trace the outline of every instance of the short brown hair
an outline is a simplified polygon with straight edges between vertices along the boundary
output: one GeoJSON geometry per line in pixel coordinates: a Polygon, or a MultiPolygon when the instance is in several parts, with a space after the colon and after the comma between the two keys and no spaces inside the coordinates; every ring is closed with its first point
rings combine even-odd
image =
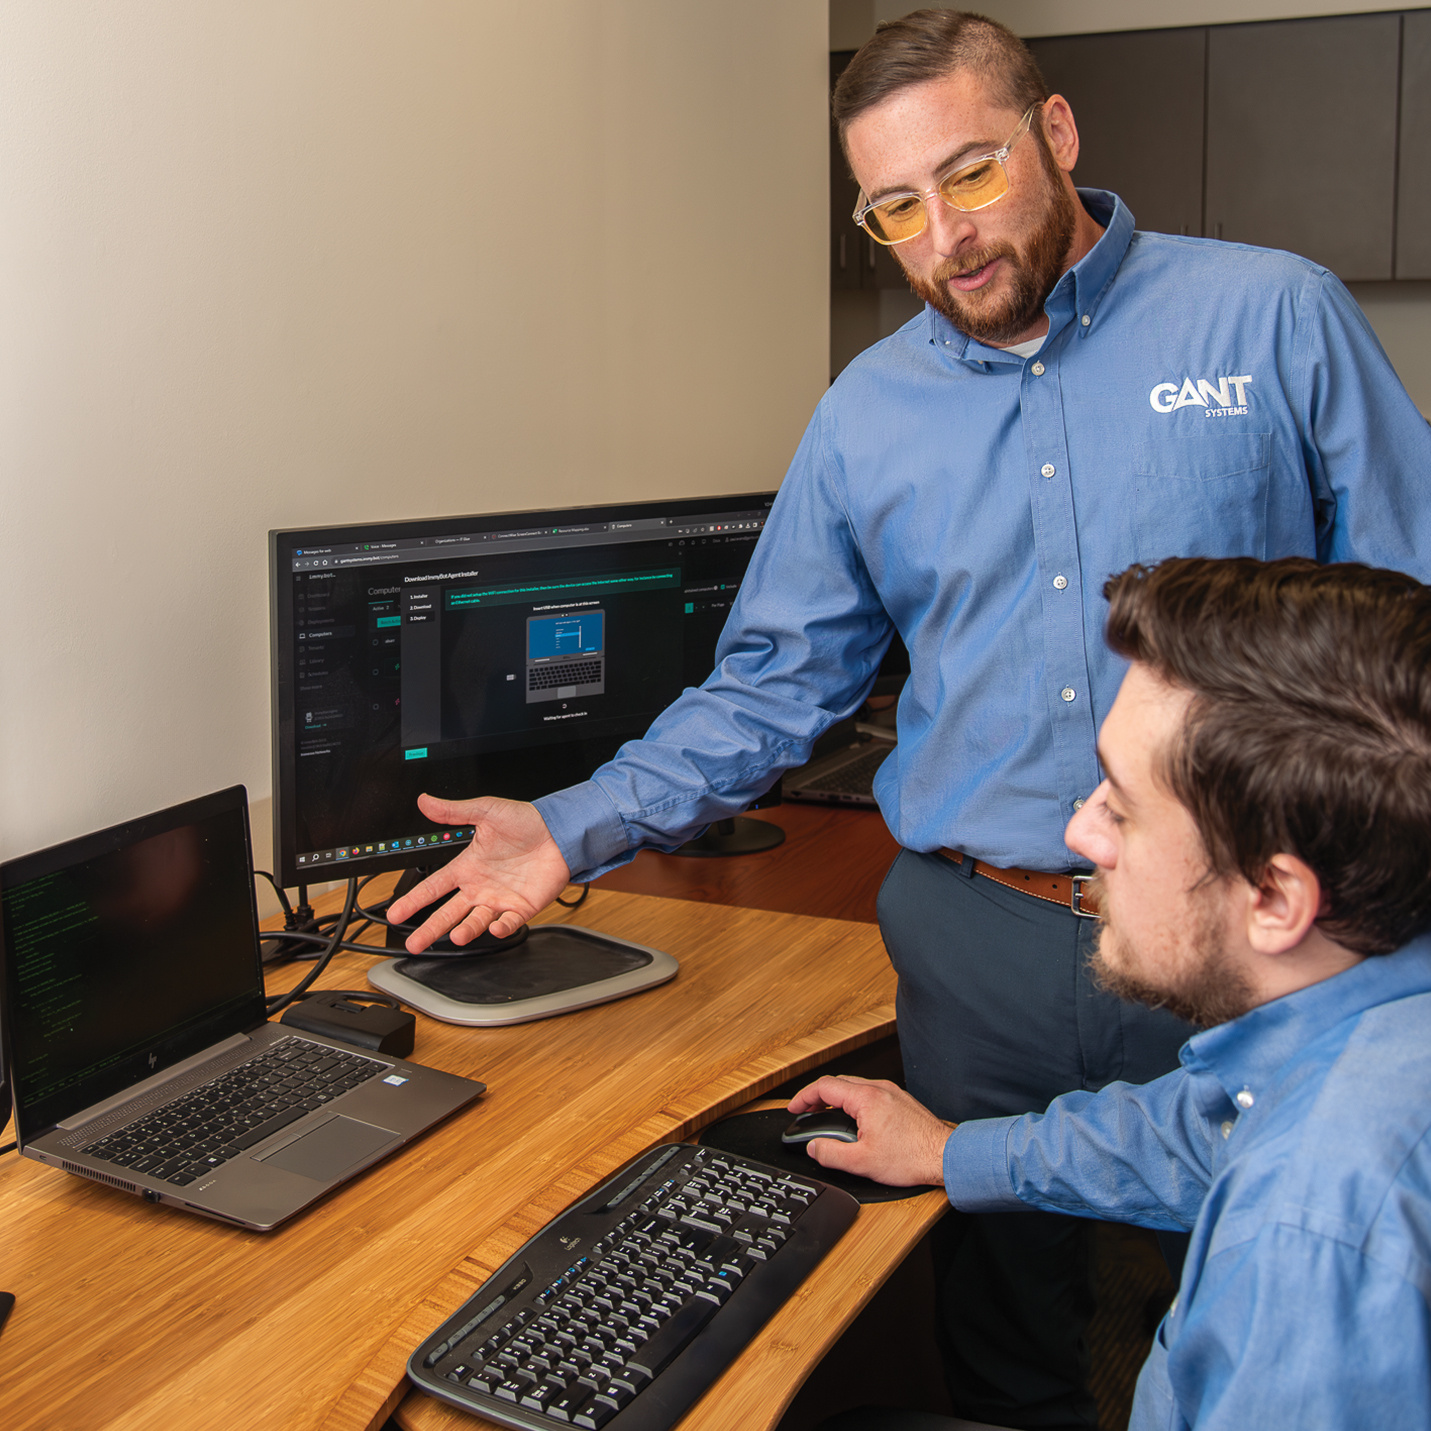
{"type": "Polygon", "coordinates": [[[1239,875],[1257,885],[1275,853],[1293,853],[1311,868],[1322,885],[1325,906],[1317,924],[1328,937],[1361,955],[1388,953],[1431,926],[1431,590],[1405,574],[1353,564],[1320,565],[1303,557],[1278,560],[1175,558],[1151,567],[1136,565],[1107,582],[1109,643],[1117,653],[1148,666],[1165,681],[1192,693],[1182,740],[1164,754],[1167,785],[1194,817],[1216,876],[1239,875]]]}
{"type": "Polygon", "coordinates": [[[1033,57],[1021,40],[1003,25],[978,14],[942,9],[921,9],[878,26],[874,35],[856,54],[835,85],[831,101],[832,115],[843,143],[849,124],[859,115],[903,89],[966,69],[989,83],[996,103],[1020,113],[1048,98],[1049,91],[1033,57]]]}

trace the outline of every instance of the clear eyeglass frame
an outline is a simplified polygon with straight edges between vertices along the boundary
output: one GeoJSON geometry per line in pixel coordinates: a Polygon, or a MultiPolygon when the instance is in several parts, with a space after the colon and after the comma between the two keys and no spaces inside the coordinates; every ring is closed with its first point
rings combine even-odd
{"type": "Polygon", "coordinates": [[[928,204],[936,197],[957,212],[975,212],[991,206],[1007,195],[1012,186],[1005,165],[1012,151],[1031,126],[1033,115],[1043,106],[1034,103],[1025,113],[1008,141],[994,151],[960,163],[929,189],[921,192],[912,190],[885,196],[876,203],[869,201],[861,189],[852,219],[879,244],[888,247],[907,242],[923,233],[928,225],[928,204]],[[954,182],[991,162],[997,167],[1002,178],[1002,187],[990,197],[974,204],[960,204],[945,188],[954,182]],[[886,238],[870,223],[869,216],[872,212],[916,198],[921,202],[919,227],[899,238],[886,238]]]}

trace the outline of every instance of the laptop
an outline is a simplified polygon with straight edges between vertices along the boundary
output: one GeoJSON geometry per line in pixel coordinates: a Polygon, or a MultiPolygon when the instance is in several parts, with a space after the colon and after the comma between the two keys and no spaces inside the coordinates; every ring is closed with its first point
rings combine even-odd
{"type": "Polygon", "coordinates": [[[605,610],[590,609],[562,615],[529,617],[527,621],[527,704],[603,694],[605,670],[604,649],[605,610]]]}
{"type": "Polygon", "coordinates": [[[782,782],[782,798],[796,802],[843,805],[874,809],[878,807],[873,791],[874,776],[896,746],[891,739],[876,737],[857,741],[831,754],[822,756],[786,773],[782,782]]]}
{"type": "Polygon", "coordinates": [[[254,1230],[273,1228],[483,1094],[484,1084],[267,1021],[245,789],[239,785],[0,865],[0,1026],[14,1100],[17,1141],[23,1155],[141,1197],[254,1230]]]}

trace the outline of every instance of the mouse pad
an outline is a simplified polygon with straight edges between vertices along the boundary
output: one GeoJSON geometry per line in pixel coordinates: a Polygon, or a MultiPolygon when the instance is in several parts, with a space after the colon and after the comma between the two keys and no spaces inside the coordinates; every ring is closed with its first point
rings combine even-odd
{"type": "Polygon", "coordinates": [[[392,1131],[340,1116],[336,1116],[309,1133],[262,1159],[266,1163],[312,1178],[325,1181],[339,1176],[360,1161],[398,1138],[392,1131]]]}
{"type": "Polygon", "coordinates": [[[900,1200],[927,1192],[928,1186],[892,1187],[832,1168],[823,1167],[807,1154],[804,1147],[781,1144],[781,1135],[793,1117],[786,1109],[772,1109],[737,1115],[708,1126],[699,1136],[699,1143],[719,1150],[752,1158],[788,1172],[815,1178],[848,1192],[863,1204],[900,1200]]]}

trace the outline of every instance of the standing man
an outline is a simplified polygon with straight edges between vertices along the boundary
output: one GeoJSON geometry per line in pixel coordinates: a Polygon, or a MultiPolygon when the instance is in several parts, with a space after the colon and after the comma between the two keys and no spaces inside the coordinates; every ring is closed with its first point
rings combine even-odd
{"type": "MultiPolygon", "coordinates": [[[[1347,291],[1324,269],[1288,254],[1138,232],[1116,196],[1072,186],[1079,141],[1072,113],[1009,30],[979,17],[931,9],[882,26],[840,78],[833,109],[862,197],[857,217],[878,241],[891,245],[927,306],[922,315],[851,363],[819,405],[782,486],[722,640],[717,671],[586,783],[531,804],[422,801],[431,819],[476,826],[472,846],[392,907],[395,920],[455,891],[408,944],[417,953],[439,934],[511,933],[573,879],[591,879],[646,847],[671,849],[703,825],[741,809],[862,701],[894,628],[909,647],[912,670],[898,706],[898,744],[875,783],[883,814],[902,848],[880,895],[880,926],[899,979],[898,1028],[909,1089],[951,1121],[1040,1110],[1058,1093],[1166,1073],[1189,1030],[1165,1011],[1134,1011],[1095,989],[1086,973],[1089,930],[1068,910],[1069,874],[1080,866],[1063,829],[1101,780],[1094,738],[1124,669],[1101,640],[1107,574],[1170,555],[1350,558],[1431,577],[1431,436],[1347,291]]],[[[1029,1428],[1093,1425],[1080,1332],[1091,1305],[1086,1225],[1065,1217],[997,1214],[946,1220],[940,1248],[942,1341],[955,1407],[967,1418],[1029,1428]]],[[[751,212],[750,225],[781,242],[780,216],[751,212]]]]}
{"type": "MultiPolygon", "coordinates": [[[[1398,573],[1290,560],[1271,563],[1169,560],[1151,571],[1135,567],[1110,583],[1109,641],[1133,662],[1100,734],[1105,780],[1068,825],[1068,845],[1097,868],[1104,912],[1094,964],[1106,986],[1125,997],[1176,1009],[1204,1029],[1181,1050],[1181,1068],[1143,1087],[1125,1083],[1059,1096],[1045,1112],[948,1126],[891,1084],[825,1077],[791,1100],[796,1113],[830,1102],[858,1117],[858,1143],[812,1142],[817,1161],[896,1184],[944,1183],[954,1206],[979,1209],[1041,1208],[1193,1232],[1179,1292],[1157,1335],[1138,1384],[1130,1427],[1235,1431],[1276,1427],[1410,1430],[1431,1426],[1431,590],[1398,573]]],[[[837,1417],[839,1431],[928,1431],[943,1420],[890,1412],[837,1417]]]]}

